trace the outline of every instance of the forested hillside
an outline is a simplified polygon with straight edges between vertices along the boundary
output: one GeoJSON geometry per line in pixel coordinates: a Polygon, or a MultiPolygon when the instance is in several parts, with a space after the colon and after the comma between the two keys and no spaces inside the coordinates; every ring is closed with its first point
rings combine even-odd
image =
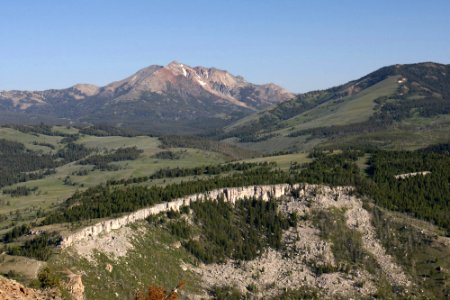
{"type": "Polygon", "coordinates": [[[51,173],[56,164],[52,156],[47,154],[39,154],[25,149],[24,145],[19,143],[0,139],[0,187],[1,187],[15,183],[40,178],[51,173]]]}
{"type": "Polygon", "coordinates": [[[241,120],[230,126],[222,133],[222,138],[238,138],[241,144],[246,145],[251,149],[259,149],[255,144],[268,145],[270,140],[283,142],[287,145],[291,144],[290,140],[297,140],[304,144],[296,147],[307,147],[308,141],[326,142],[330,145],[337,142],[342,147],[342,141],[335,141],[339,137],[348,137],[347,145],[354,145],[358,139],[364,139],[366,143],[373,147],[380,144],[380,140],[386,143],[388,147],[397,144],[391,138],[392,134],[400,129],[407,137],[419,144],[420,135],[415,132],[420,127],[435,131],[435,142],[444,141],[450,137],[444,133],[437,135],[443,127],[449,129],[450,101],[450,92],[448,87],[450,83],[450,66],[431,63],[396,65],[385,67],[359,79],[337,87],[298,95],[295,99],[282,103],[275,107],[241,120]]]}
{"type": "Polygon", "coordinates": [[[447,145],[410,152],[394,152],[378,151],[370,153],[367,170],[361,170],[356,162],[363,157],[364,152],[348,150],[338,154],[319,152],[313,153],[314,159],[310,164],[304,165],[293,164],[288,172],[276,169],[269,165],[261,166],[225,177],[219,176],[206,180],[197,180],[168,185],[164,187],[153,187],[149,188],[137,186],[123,188],[109,185],[103,185],[75,195],[67,201],[65,209],[57,212],[46,219],[45,223],[72,222],[88,219],[108,217],[179,197],[223,187],[244,186],[249,185],[305,182],[332,185],[347,185],[356,186],[358,193],[373,199],[375,203],[389,209],[407,213],[419,218],[432,222],[450,232],[450,223],[448,218],[450,190],[450,158],[447,145]],[[421,175],[398,179],[395,175],[424,171],[432,172],[428,175],[421,175]],[[362,175],[361,171],[365,172],[368,176],[362,175]]]}

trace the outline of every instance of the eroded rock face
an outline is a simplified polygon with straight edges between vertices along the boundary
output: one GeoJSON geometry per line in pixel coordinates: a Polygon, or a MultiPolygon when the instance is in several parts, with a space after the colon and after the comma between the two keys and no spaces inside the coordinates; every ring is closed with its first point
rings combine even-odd
{"type": "MultiPolygon", "coordinates": [[[[377,237],[371,221],[371,214],[363,208],[361,199],[352,194],[353,187],[334,187],[305,184],[280,184],[276,185],[252,186],[212,190],[203,194],[195,194],[140,210],[123,217],[104,221],[83,229],[71,236],[66,237],[65,246],[72,244],[79,254],[88,258],[94,249],[115,257],[126,256],[133,236],[126,225],[155,214],[172,210],[176,210],[195,201],[207,201],[221,197],[227,202],[234,203],[239,199],[256,197],[264,201],[274,198],[278,199],[280,213],[295,213],[300,217],[307,217],[316,211],[339,210],[345,213],[346,224],[349,229],[357,231],[361,234],[362,248],[373,256],[391,285],[403,289],[411,288],[411,282],[407,275],[391,256],[387,254],[377,237]]],[[[283,249],[277,251],[269,248],[259,257],[253,260],[240,262],[231,260],[224,263],[195,266],[183,263],[181,266],[184,271],[191,271],[200,276],[205,291],[217,286],[231,286],[236,287],[245,294],[249,286],[257,286],[257,298],[272,296],[274,297],[287,287],[295,289],[313,287],[331,299],[337,296],[356,299],[368,297],[376,293],[378,278],[364,268],[360,268],[344,271],[336,261],[332,249],[333,243],[320,237],[320,229],[312,221],[306,219],[283,233],[283,249]],[[330,273],[317,274],[316,266],[332,266],[330,273]]],[[[106,266],[108,271],[113,267],[106,266]]],[[[181,247],[180,243],[173,247],[181,247]]]]}
{"type": "Polygon", "coordinates": [[[26,300],[30,299],[37,300],[42,300],[53,299],[58,300],[62,298],[58,291],[54,290],[38,290],[26,287],[19,283],[14,280],[8,279],[0,275],[0,300],[26,300]]]}
{"type": "Polygon", "coordinates": [[[312,195],[316,197],[316,201],[326,206],[333,206],[337,203],[328,202],[331,194],[333,199],[341,197],[342,199],[339,203],[340,206],[347,207],[350,205],[347,198],[341,196],[346,194],[353,189],[350,187],[335,187],[321,186],[309,184],[278,184],[276,185],[264,185],[217,189],[203,193],[186,196],[169,202],[157,204],[151,207],[138,210],[125,216],[100,222],[82,229],[72,234],[63,237],[60,247],[65,248],[73,244],[74,242],[91,239],[96,236],[107,233],[148,217],[154,215],[172,210],[177,211],[182,207],[190,205],[190,202],[214,200],[222,197],[226,201],[234,204],[237,200],[245,198],[258,198],[266,202],[271,198],[279,198],[283,196],[292,194],[293,192],[298,193],[298,197],[309,197],[312,195]]]}
{"type": "MultiPolygon", "coordinates": [[[[241,262],[230,260],[224,263],[195,266],[190,266],[191,270],[201,276],[204,289],[208,290],[216,286],[233,286],[245,294],[249,286],[253,288],[256,298],[275,297],[287,287],[294,289],[313,287],[328,299],[342,298],[351,299],[369,298],[377,292],[376,283],[380,279],[363,268],[344,272],[338,268],[332,249],[332,243],[321,238],[320,229],[307,219],[283,233],[283,249],[276,251],[270,248],[265,251],[262,256],[250,261],[241,262]],[[330,266],[336,269],[328,273],[316,274],[313,266],[319,265],[330,266]]],[[[369,212],[363,208],[361,200],[350,193],[351,187],[334,187],[311,185],[295,185],[290,188],[295,192],[293,196],[281,197],[279,208],[282,213],[290,213],[294,212],[300,217],[309,215],[314,211],[324,211],[335,209],[345,211],[346,223],[349,229],[361,232],[362,247],[372,255],[391,284],[396,287],[406,289],[411,286],[411,282],[400,266],[396,263],[394,258],[387,254],[376,236],[375,231],[371,223],[371,217],[369,212]]]]}
{"type": "Polygon", "coordinates": [[[171,210],[178,211],[182,206],[187,206],[192,202],[196,201],[216,199],[222,196],[226,202],[234,203],[238,200],[246,197],[251,198],[255,197],[267,201],[272,197],[277,198],[290,193],[294,190],[300,189],[300,193],[305,193],[301,190],[313,188],[313,185],[299,185],[280,184],[276,185],[251,186],[243,187],[218,189],[199,194],[195,194],[176,199],[170,202],[155,205],[149,208],[142,209],[122,217],[103,221],[91,226],[86,227],[78,231],[63,238],[61,245],[62,248],[68,247],[75,242],[90,239],[101,234],[107,233],[113,230],[121,228],[127,225],[146,218],[151,215],[156,215],[162,212],[166,212],[171,210]]]}
{"type": "Polygon", "coordinates": [[[73,300],[84,300],[84,291],[85,289],[82,280],[82,276],[78,274],[69,273],[68,276],[67,282],[65,284],[67,289],[70,293],[72,297],[73,300]]]}

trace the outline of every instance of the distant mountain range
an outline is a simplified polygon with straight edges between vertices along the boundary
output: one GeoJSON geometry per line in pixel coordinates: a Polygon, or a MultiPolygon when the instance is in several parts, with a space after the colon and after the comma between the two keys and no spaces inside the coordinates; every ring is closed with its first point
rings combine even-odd
{"type": "Polygon", "coordinates": [[[293,98],[293,94],[273,83],[260,85],[249,83],[243,78],[215,68],[193,67],[175,61],[165,66],[152,65],[137,72],[128,78],[100,87],[88,84],[78,84],[66,89],[38,91],[0,91],[0,115],[4,123],[13,122],[70,122],[103,123],[140,128],[151,132],[176,133],[196,133],[217,128],[260,110],[293,98]]]}
{"type": "Polygon", "coordinates": [[[101,87],[85,84],[79,84],[66,89],[39,91],[0,91],[0,123],[66,123],[103,124],[136,129],[144,132],[158,134],[202,134],[262,152],[309,150],[317,146],[344,146],[353,145],[389,148],[414,148],[450,139],[450,66],[431,62],[424,63],[386,66],[359,79],[332,88],[295,95],[274,84],[257,85],[248,82],[243,78],[215,68],[193,67],[177,62],[173,62],[165,66],[150,66],[139,71],[127,78],[101,87]]]}

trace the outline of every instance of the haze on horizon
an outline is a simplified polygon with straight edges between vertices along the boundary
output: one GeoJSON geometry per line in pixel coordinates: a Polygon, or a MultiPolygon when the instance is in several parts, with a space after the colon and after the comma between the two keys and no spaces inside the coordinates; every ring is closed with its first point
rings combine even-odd
{"type": "Polygon", "coordinates": [[[299,1],[208,1],[204,0],[182,1],[133,1],[133,5],[124,1],[69,1],[59,2],[47,0],[39,1],[28,0],[0,4],[0,90],[22,89],[37,90],[68,87],[80,82],[103,85],[128,76],[140,69],[153,64],[164,65],[174,60],[194,66],[198,65],[224,69],[235,75],[241,75],[250,82],[261,83],[274,82],[294,92],[305,92],[310,90],[327,88],[360,77],[385,65],[428,61],[450,63],[450,34],[450,1],[378,1],[374,3],[362,3],[355,1],[317,1],[310,3],[299,1]]]}

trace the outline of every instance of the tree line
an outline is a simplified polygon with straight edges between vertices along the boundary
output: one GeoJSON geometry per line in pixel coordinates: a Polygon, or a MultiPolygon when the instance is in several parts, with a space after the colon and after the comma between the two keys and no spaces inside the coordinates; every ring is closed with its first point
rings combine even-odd
{"type": "Polygon", "coordinates": [[[304,182],[317,184],[340,185],[351,185],[356,187],[358,193],[372,198],[377,204],[390,209],[407,213],[419,218],[432,222],[448,230],[450,229],[450,221],[448,217],[450,193],[449,183],[450,173],[450,155],[426,150],[410,152],[376,151],[372,153],[367,172],[368,176],[363,176],[356,162],[365,152],[355,150],[347,150],[340,153],[332,153],[316,152],[311,163],[285,171],[275,169],[272,165],[262,166],[226,176],[216,176],[203,180],[199,179],[165,186],[153,186],[153,187],[101,185],[76,194],[68,200],[65,208],[46,218],[46,223],[65,222],[71,222],[89,219],[108,217],[117,214],[132,211],[147,206],[195,193],[201,193],[214,189],[226,187],[267,184],[304,182]],[[431,171],[430,175],[412,177],[400,180],[394,178],[396,174],[423,170],[431,171]]]}
{"type": "Polygon", "coordinates": [[[253,168],[264,167],[274,167],[277,165],[275,163],[271,162],[249,163],[245,162],[238,162],[236,163],[231,163],[216,165],[211,165],[189,168],[182,168],[178,167],[172,168],[166,168],[160,169],[151,175],[138,177],[134,177],[126,179],[112,180],[108,181],[108,184],[113,185],[125,185],[130,184],[141,183],[149,180],[167,178],[174,178],[190,176],[213,175],[218,175],[224,173],[235,171],[240,172],[249,170],[253,168]]]}
{"type": "MultiPolygon", "coordinates": [[[[270,164],[258,166],[225,176],[217,175],[203,180],[197,179],[169,185],[152,187],[103,184],[75,194],[65,202],[59,210],[52,212],[45,217],[41,225],[66,222],[74,223],[85,220],[110,217],[184,196],[226,187],[286,183],[290,184],[302,182],[316,184],[325,184],[334,186],[349,185],[355,186],[357,194],[366,196],[382,207],[409,214],[413,216],[433,223],[450,232],[450,221],[448,217],[450,193],[450,144],[438,145],[415,151],[374,151],[370,153],[366,175],[362,173],[356,162],[366,153],[358,150],[347,150],[337,153],[322,152],[318,151],[311,154],[313,161],[307,164],[295,164],[287,171],[280,170],[270,164]],[[403,179],[396,179],[393,175],[430,170],[429,176],[414,176],[403,179]]],[[[203,249],[191,243],[189,250],[208,261],[207,254],[210,250],[203,249]]],[[[199,220],[199,224],[208,220],[199,220]]],[[[244,210],[251,211],[246,206],[244,210]]]]}
{"type": "MultiPolygon", "coordinates": [[[[295,214],[284,216],[278,212],[276,200],[262,201],[258,199],[242,199],[234,204],[226,203],[222,197],[214,201],[191,202],[190,209],[193,213],[193,228],[182,219],[178,217],[176,213],[168,214],[170,219],[169,228],[171,232],[182,240],[182,245],[192,254],[204,263],[221,263],[227,259],[250,260],[259,256],[267,246],[278,250],[281,246],[282,232],[292,226],[296,226],[297,218],[295,214]],[[193,232],[200,233],[200,239],[194,239],[193,232]]],[[[158,219],[152,216],[149,220],[153,224],[158,219]]]]}
{"type": "Polygon", "coordinates": [[[0,139],[0,187],[13,184],[19,182],[40,178],[46,174],[44,172],[51,173],[50,169],[56,168],[56,164],[52,155],[48,154],[40,154],[27,149],[23,144],[3,139],[0,139]],[[48,171],[41,171],[46,169],[48,171]],[[35,171],[42,170],[39,172],[35,171]]]}
{"type": "Polygon", "coordinates": [[[136,160],[143,151],[134,146],[134,147],[119,148],[115,150],[105,154],[97,154],[89,156],[86,158],[79,161],[79,164],[84,165],[94,165],[98,169],[103,170],[108,169],[109,163],[127,160],[136,160]]]}
{"type": "Polygon", "coordinates": [[[269,167],[261,167],[245,171],[241,173],[235,173],[225,177],[219,176],[215,176],[206,180],[195,180],[161,186],[154,186],[150,187],[140,186],[114,186],[110,184],[100,185],[89,189],[83,192],[76,193],[66,201],[65,206],[61,209],[50,214],[44,221],[45,224],[68,222],[73,222],[90,219],[108,217],[122,213],[129,212],[159,203],[169,201],[175,198],[181,197],[197,193],[202,193],[218,188],[262,184],[282,183],[288,180],[289,174],[279,170],[273,170],[269,167]]]}

